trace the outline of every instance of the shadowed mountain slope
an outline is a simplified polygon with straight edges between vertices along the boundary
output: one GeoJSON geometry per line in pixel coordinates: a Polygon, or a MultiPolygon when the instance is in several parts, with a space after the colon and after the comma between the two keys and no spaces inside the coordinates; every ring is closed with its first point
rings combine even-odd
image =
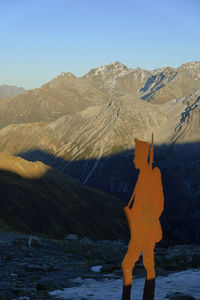
{"type": "MultiPolygon", "coordinates": [[[[164,235],[166,240],[170,239],[177,243],[200,243],[200,232],[199,228],[200,216],[200,207],[199,203],[200,187],[199,183],[200,181],[200,143],[190,143],[186,144],[178,144],[154,146],[154,166],[158,166],[161,170],[163,186],[165,198],[165,209],[161,218],[164,235]]],[[[132,149],[108,157],[104,157],[100,159],[82,160],[69,162],[40,151],[29,152],[21,154],[21,156],[34,161],[39,157],[42,161],[51,165],[55,168],[76,178],[87,185],[118,197],[123,200],[123,204],[127,204],[131,196],[137,179],[138,173],[135,169],[133,163],[133,156],[134,150],[132,149]]]]}
{"type": "Polygon", "coordinates": [[[94,240],[99,239],[112,239],[125,238],[127,235],[125,221],[122,212],[122,202],[116,198],[101,192],[82,185],[81,183],[68,177],[49,167],[40,162],[29,162],[19,157],[14,157],[4,153],[0,153],[0,187],[1,191],[0,200],[1,204],[0,217],[0,223],[8,227],[13,230],[38,234],[42,234],[50,237],[61,238],[68,234],[73,233],[81,237],[86,236],[94,240]]]}

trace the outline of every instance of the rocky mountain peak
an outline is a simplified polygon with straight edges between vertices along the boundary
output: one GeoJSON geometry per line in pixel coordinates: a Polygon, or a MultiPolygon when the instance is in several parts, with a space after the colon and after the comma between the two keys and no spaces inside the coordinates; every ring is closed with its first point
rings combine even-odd
{"type": "Polygon", "coordinates": [[[76,77],[73,73],[69,72],[63,72],[59,75],[58,75],[57,79],[59,77],[66,77],[71,78],[69,77],[76,78],[76,77]]]}
{"type": "Polygon", "coordinates": [[[190,62],[183,64],[177,69],[180,73],[181,74],[188,74],[186,75],[193,79],[198,84],[199,84],[200,76],[200,62],[196,61],[191,61],[193,62],[190,62]]]}
{"type": "Polygon", "coordinates": [[[42,87],[49,88],[57,88],[64,83],[65,84],[75,80],[79,80],[78,79],[73,73],[69,72],[63,72],[55,78],[51,80],[43,85],[42,86],[42,87]]]}
{"type": "Polygon", "coordinates": [[[121,63],[117,61],[111,63],[109,63],[90,70],[84,77],[88,78],[92,77],[92,78],[105,80],[116,77],[122,77],[130,72],[131,68],[130,70],[128,67],[121,63]]]}
{"type": "Polygon", "coordinates": [[[152,73],[152,74],[165,73],[170,73],[178,71],[174,68],[170,67],[164,67],[162,68],[158,68],[153,70],[152,73]]]}
{"type": "Polygon", "coordinates": [[[188,71],[186,70],[190,70],[199,71],[200,73],[200,61],[191,61],[193,62],[189,62],[181,65],[178,69],[188,71]]]}
{"type": "Polygon", "coordinates": [[[95,70],[95,74],[93,75],[97,76],[99,75],[106,76],[106,77],[113,74],[125,74],[129,70],[128,67],[121,63],[117,61],[113,62],[109,64],[106,64],[99,67],[95,70]]]}

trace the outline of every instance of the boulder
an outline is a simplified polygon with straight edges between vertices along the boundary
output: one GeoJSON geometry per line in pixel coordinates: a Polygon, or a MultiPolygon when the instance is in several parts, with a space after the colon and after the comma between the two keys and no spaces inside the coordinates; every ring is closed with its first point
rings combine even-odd
{"type": "Polygon", "coordinates": [[[80,242],[86,245],[93,244],[93,243],[89,238],[85,237],[81,239],[80,242]]]}
{"type": "Polygon", "coordinates": [[[50,291],[58,289],[58,285],[52,281],[48,280],[44,280],[46,279],[42,280],[39,282],[38,282],[37,286],[37,290],[40,291],[41,291],[45,290],[50,291]]]}
{"type": "Polygon", "coordinates": [[[121,269],[121,265],[119,264],[106,264],[108,265],[103,265],[101,269],[101,272],[108,273],[110,273],[116,270],[120,270],[121,269]]]}
{"type": "Polygon", "coordinates": [[[74,240],[74,241],[79,239],[77,235],[73,234],[71,234],[67,235],[64,239],[65,240],[74,240]]]}
{"type": "Polygon", "coordinates": [[[28,241],[28,245],[34,247],[40,247],[42,243],[41,242],[40,238],[39,237],[30,235],[28,241]]]}
{"type": "Polygon", "coordinates": [[[192,267],[196,268],[200,267],[200,254],[194,254],[192,257],[192,267]]]}
{"type": "Polygon", "coordinates": [[[180,292],[177,292],[166,296],[165,298],[167,298],[171,300],[195,300],[197,299],[191,296],[192,295],[187,295],[180,292]]]}

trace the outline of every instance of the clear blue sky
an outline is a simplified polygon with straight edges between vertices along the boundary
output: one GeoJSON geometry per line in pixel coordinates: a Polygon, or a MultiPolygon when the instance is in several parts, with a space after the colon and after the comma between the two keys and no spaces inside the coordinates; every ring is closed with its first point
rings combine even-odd
{"type": "Polygon", "coordinates": [[[153,69],[165,66],[177,67],[183,63],[191,61],[200,61],[200,0],[194,0],[0,0],[0,84],[22,86],[27,89],[35,88],[52,79],[62,72],[71,72],[78,76],[82,76],[92,68],[118,60],[131,68],[141,67],[147,69],[153,69]]]}

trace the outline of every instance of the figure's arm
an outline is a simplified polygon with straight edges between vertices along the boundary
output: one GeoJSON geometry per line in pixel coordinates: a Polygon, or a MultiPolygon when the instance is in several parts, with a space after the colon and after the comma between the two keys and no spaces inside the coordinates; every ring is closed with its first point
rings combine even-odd
{"type": "Polygon", "coordinates": [[[130,207],[134,199],[136,191],[136,187],[138,182],[136,182],[134,189],[134,190],[128,203],[125,207],[126,208],[131,209],[128,207],[130,207]]]}
{"type": "Polygon", "coordinates": [[[133,194],[132,194],[130,199],[129,202],[126,207],[130,209],[130,207],[133,201],[135,195],[135,191],[134,190],[133,194]]]}
{"type": "Polygon", "coordinates": [[[132,218],[133,211],[133,207],[130,208],[131,203],[132,204],[135,194],[135,189],[133,193],[134,194],[132,194],[128,204],[123,208],[125,216],[126,216],[129,226],[129,228],[131,228],[132,218]]]}

